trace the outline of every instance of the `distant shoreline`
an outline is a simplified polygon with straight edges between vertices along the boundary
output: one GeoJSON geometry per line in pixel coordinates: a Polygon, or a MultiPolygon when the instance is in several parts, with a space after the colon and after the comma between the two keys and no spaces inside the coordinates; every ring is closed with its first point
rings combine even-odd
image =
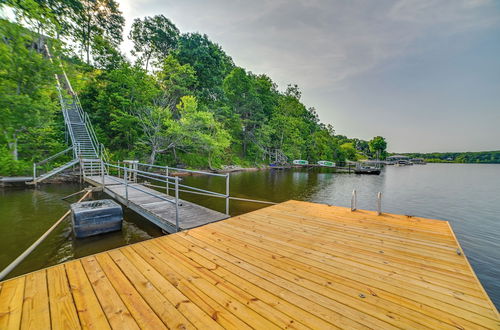
{"type": "MultiPolygon", "coordinates": [[[[398,153],[399,155],[403,155],[412,158],[420,158],[424,159],[427,163],[454,163],[477,164],[500,164],[500,150],[496,150],[494,151],[464,152],[443,152],[421,153],[398,153]]],[[[389,155],[394,155],[397,153],[392,153],[389,155]]]]}

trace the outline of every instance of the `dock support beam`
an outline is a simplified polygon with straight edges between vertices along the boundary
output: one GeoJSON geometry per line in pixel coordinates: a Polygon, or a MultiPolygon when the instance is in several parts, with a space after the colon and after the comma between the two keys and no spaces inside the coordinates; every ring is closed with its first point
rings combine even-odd
{"type": "Polygon", "coordinates": [[[175,218],[176,226],[176,232],[179,232],[179,178],[177,175],[175,178],[175,208],[176,214],[175,218]]]}
{"type": "Polygon", "coordinates": [[[382,199],[382,193],[380,192],[378,192],[377,197],[377,215],[381,215],[382,213],[381,207],[382,199]]]}
{"type": "Polygon", "coordinates": [[[226,215],[229,215],[229,211],[230,193],[230,176],[228,172],[226,175],[226,215]]]}
{"type": "Polygon", "coordinates": [[[356,211],[357,207],[357,193],[355,189],[354,189],[352,193],[351,202],[351,211],[356,211]]]}
{"type": "Polygon", "coordinates": [[[168,177],[164,180],[166,180],[166,194],[169,195],[169,178],[168,180],[169,173],[169,169],[167,165],[166,167],[166,177],[168,177]]]}
{"type": "Polygon", "coordinates": [[[127,208],[128,206],[129,201],[128,194],[128,172],[127,167],[124,167],[124,174],[125,190],[125,196],[127,204],[127,208]]]}

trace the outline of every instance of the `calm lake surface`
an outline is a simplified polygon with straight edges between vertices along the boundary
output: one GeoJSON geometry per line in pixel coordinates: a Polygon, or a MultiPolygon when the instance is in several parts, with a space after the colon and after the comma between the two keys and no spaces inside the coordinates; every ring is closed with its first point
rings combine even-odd
{"type": "MultiPolygon", "coordinates": [[[[330,173],[329,169],[293,170],[269,170],[232,173],[230,183],[232,196],[280,202],[293,199],[317,202],[349,207],[352,190],[356,189],[358,193],[358,208],[376,210],[376,195],[379,191],[383,193],[382,209],[386,212],[449,220],[467,256],[483,285],[496,305],[500,308],[500,165],[450,164],[429,164],[424,166],[388,167],[378,176],[330,173]]],[[[62,197],[81,189],[80,184],[43,185],[36,189],[0,189],[0,269],[2,269],[34,241],[68,209],[69,203],[62,201],[62,197]]],[[[61,262],[162,235],[159,229],[131,211],[126,210],[123,231],[96,237],[76,240],[71,233],[70,221],[66,220],[46,241],[10,275],[14,276],[61,262]]],[[[183,183],[224,193],[225,183],[223,178],[201,176],[183,177],[183,183]]],[[[224,200],[194,195],[180,195],[184,198],[223,211],[224,200]]],[[[231,214],[236,215],[256,209],[264,205],[231,201],[231,214]]]]}

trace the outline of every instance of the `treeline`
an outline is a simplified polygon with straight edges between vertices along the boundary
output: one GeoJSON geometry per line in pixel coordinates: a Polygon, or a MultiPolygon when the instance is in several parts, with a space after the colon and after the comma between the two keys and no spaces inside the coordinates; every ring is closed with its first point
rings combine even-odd
{"type": "Polygon", "coordinates": [[[0,117],[0,124],[3,134],[0,138],[0,175],[20,171],[31,163],[64,148],[64,127],[58,107],[53,74],[59,70],[58,61],[51,63],[39,53],[41,35],[50,36],[46,40],[56,58],[60,58],[85,110],[89,113],[100,141],[107,147],[115,159],[134,158],[154,163],[216,168],[226,165],[252,166],[295,159],[343,161],[385,154],[387,144],[381,136],[369,142],[336,135],[333,126],[321,123],[316,110],[302,104],[300,87],[290,84],[283,92],[266,74],[255,74],[237,66],[219,45],[201,33],[183,33],[167,18],[162,15],[135,20],[128,38],[133,41],[132,62],[118,50],[123,38],[124,19],[115,0],[63,0],[59,1],[29,0],[8,0],[7,5],[14,10],[16,22],[1,21],[0,105],[7,116],[0,117]]]}
{"type": "Polygon", "coordinates": [[[470,152],[455,152],[433,153],[410,153],[402,154],[408,156],[412,158],[422,158],[429,162],[440,162],[463,163],[500,163],[500,150],[496,151],[492,151],[470,152]]]}

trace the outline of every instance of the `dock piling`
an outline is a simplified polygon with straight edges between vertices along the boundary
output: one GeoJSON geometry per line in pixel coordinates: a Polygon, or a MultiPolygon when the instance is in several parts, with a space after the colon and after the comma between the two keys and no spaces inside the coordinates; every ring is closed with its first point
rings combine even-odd
{"type": "Polygon", "coordinates": [[[230,175],[228,172],[226,175],[226,215],[229,215],[229,210],[230,192],[229,194],[230,188],[230,175]]]}
{"type": "Polygon", "coordinates": [[[175,216],[176,228],[176,232],[180,231],[179,230],[179,178],[177,175],[175,178],[175,210],[176,214],[175,216]]]}
{"type": "Polygon", "coordinates": [[[357,207],[357,193],[355,189],[354,189],[352,193],[351,202],[351,211],[356,211],[357,207]]]}
{"type": "Polygon", "coordinates": [[[380,192],[378,192],[377,197],[377,214],[380,215],[382,214],[381,207],[382,193],[380,192]]]}

